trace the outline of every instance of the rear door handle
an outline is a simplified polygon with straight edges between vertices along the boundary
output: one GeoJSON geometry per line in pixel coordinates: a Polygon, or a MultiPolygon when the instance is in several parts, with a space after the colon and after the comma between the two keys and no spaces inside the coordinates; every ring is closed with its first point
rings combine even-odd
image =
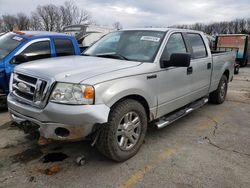
{"type": "Polygon", "coordinates": [[[189,75],[193,73],[193,67],[188,67],[187,70],[187,75],[189,75]]]}
{"type": "Polygon", "coordinates": [[[207,69],[211,69],[212,65],[211,63],[207,63],[207,69]]]}

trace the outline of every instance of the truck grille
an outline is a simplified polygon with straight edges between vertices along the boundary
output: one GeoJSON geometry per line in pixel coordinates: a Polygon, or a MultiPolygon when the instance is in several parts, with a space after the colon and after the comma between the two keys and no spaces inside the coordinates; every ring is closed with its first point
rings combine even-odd
{"type": "Polygon", "coordinates": [[[45,105],[48,88],[48,82],[44,80],[37,78],[21,74],[17,73],[13,73],[12,88],[12,93],[22,102],[24,102],[40,108],[44,107],[45,105]]]}

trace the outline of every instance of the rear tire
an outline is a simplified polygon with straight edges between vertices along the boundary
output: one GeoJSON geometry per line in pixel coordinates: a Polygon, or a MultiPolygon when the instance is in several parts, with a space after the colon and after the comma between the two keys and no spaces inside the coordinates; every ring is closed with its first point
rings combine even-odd
{"type": "Polygon", "coordinates": [[[236,75],[239,74],[239,66],[235,66],[234,71],[235,76],[236,75]]]}
{"type": "Polygon", "coordinates": [[[97,143],[97,148],[102,154],[111,159],[115,161],[120,162],[124,161],[134,156],[139,150],[142,144],[146,134],[147,126],[147,115],[144,108],[142,104],[135,100],[131,99],[127,99],[120,102],[116,104],[111,110],[108,122],[101,128],[99,137],[97,143]]]}
{"type": "Polygon", "coordinates": [[[213,91],[215,92],[210,93],[209,98],[210,102],[216,104],[222,104],[225,100],[227,92],[228,84],[228,80],[226,76],[224,74],[221,78],[221,79],[218,86],[217,90],[213,91]]]}
{"type": "Polygon", "coordinates": [[[246,67],[248,63],[248,59],[247,59],[239,65],[242,67],[246,67]]]}

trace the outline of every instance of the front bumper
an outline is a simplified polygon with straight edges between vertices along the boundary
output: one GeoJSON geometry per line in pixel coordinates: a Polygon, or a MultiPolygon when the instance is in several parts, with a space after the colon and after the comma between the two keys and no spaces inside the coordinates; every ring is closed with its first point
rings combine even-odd
{"type": "Polygon", "coordinates": [[[39,109],[23,103],[19,102],[15,97],[10,94],[7,99],[8,101],[8,106],[11,118],[14,122],[19,123],[27,121],[40,125],[40,133],[42,137],[49,138],[56,140],[78,140],[82,139],[87,136],[92,132],[94,125],[98,124],[107,123],[108,119],[110,108],[103,104],[99,105],[68,105],[53,103],[49,102],[44,109],[39,109]],[[62,130],[66,131],[67,130],[69,134],[61,134],[62,130]]]}

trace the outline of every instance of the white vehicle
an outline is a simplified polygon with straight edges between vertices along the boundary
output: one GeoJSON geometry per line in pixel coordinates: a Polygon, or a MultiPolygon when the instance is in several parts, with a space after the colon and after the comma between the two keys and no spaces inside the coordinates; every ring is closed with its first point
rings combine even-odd
{"type": "Polygon", "coordinates": [[[10,80],[10,92],[8,96],[8,106],[12,120],[17,123],[30,122],[39,125],[40,134],[43,138],[67,141],[71,141],[83,139],[89,136],[93,138],[93,142],[104,155],[116,161],[124,161],[135,155],[141,147],[146,134],[148,125],[154,125],[160,129],[170,124],[206,104],[209,100],[214,103],[219,104],[223,103],[226,97],[228,84],[233,78],[233,70],[235,58],[235,52],[214,52],[210,50],[208,42],[203,33],[198,31],[161,28],[146,28],[117,31],[108,34],[89,48],[80,56],[71,56],[60,58],[42,60],[17,66],[10,80]]]}
{"type": "Polygon", "coordinates": [[[102,37],[110,32],[114,31],[114,29],[106,27],[99,26],[86,24],[87,25],[71,25],[64,28],[63,31],[64,33],[75,36],[81,49],[83,50],[90,46],[102,37]]]}

